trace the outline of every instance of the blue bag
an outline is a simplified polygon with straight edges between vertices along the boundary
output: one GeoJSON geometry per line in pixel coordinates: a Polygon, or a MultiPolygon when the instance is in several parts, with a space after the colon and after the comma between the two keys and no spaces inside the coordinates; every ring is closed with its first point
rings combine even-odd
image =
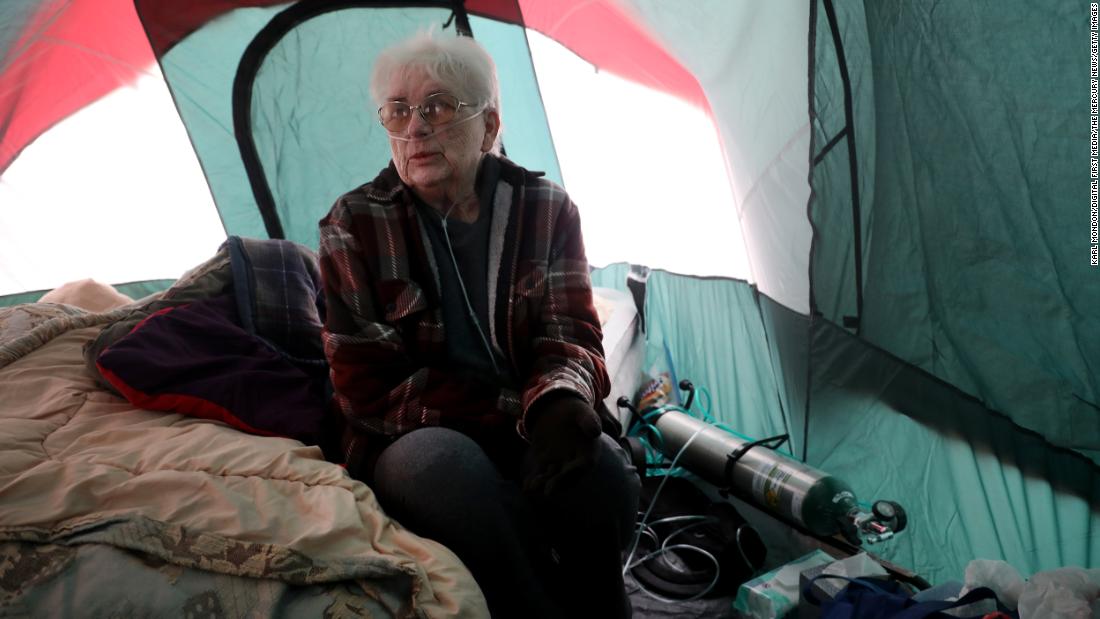
{"type": "Polygon", "coordinates": [[[914,601],[895,581],[883,581],[861,578],[852,579],[843,576],[822,574],[808,581],[802,591],[803,598],[807,603],[821,608],[820,619],[961,619],[941,611],[968,605],[979,600],[996,599],[995,593],[990,589],[984,587],[973,589],[957,601],[932,600],[923,602],[914,601]],[[850,584],[831,599],[821,600],[814,591],[813,583],[820,578],[835,578],[847,580],[850,584]]]}

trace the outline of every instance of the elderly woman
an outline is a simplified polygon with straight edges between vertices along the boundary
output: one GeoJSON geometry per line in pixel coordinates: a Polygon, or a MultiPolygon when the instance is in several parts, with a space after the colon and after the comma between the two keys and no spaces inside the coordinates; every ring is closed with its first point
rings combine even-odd
{"type": "Polygon", "coordinates": [[[393,160],[374,180],[340,197],[321,223],[321,262],[328,307],[324,336],[338,408],[348,424],[342,441],[350,473],[372,485],[383,508],[411,530],[447,545],[464,561],[482,588],[494,617],[623,617],[631,613],[623,587],[621,553],[631,535],[638,502],[639,478],[616,442],[605,433],[597,410],[609,387],[577,209],[562,188],[498,155],[501,124],[499,93],[494,63],[482,47],[469,38],[419,34],[384,51],[375,64],[370,88],[389,138],[393,160]]]}

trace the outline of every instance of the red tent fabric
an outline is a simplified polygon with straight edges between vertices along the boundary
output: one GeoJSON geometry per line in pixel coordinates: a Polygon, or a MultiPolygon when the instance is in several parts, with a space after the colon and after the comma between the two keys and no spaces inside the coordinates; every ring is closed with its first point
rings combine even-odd
{"type": "MultiPolygon", "coordinates": [[[[557,0],[550,2],[535,0],[519,0],[525,25],[555,40],[578,55],[601,69],[657,90],[671,94],[709,111],[709,105],[702,88],[694,76],[663,48],[647,30],[612,0],[557,0]]],[[[475,0],[470,0],[466,5],[472,10],[479,3],[475,0]]]]}
{"type": "Polygon", "coordinates": [[[0,77],[0,172],[6,169],[28,144],[59,121],[119,87],[133,82],[153,61],[153,55],[134,10],[132,0],[50,0],[39,6],[5,59],[0,77]]]}

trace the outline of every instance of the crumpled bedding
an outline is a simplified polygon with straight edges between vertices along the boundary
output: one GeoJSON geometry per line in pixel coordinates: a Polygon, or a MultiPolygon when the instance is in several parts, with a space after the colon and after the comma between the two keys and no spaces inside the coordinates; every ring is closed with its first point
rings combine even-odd
{"type": "MultiPolygon", "coordinates": [[[[101,543],[49,544],[30,542],[0,542],[0,616],[29,617],[51,616],[62,617],[332,617],[385,616],[396,612],[365,596],[354,581],[336,581],[310,585],[293,584],[273,578],[260,579],[225,574],[171,564],[157,558],[101,543]]],[[[268,559],[264,555],[246,554],[247,561],[268,559]]]]}
{"type": "Polygon", "coordinates": [[[41,304],[0,309],[0,608],[39,615],[49,600],[69,600],[125,601],[139,615],[182,616],[197,603],[220,603],[238,614],[270,615],[278,611],[316,616],[317,605],[295,605],[304,599],[330,595],[322,605],[326,616],[488,617],[483,597],[468,571],[447,548],[404,530],[381,511],[370,489],[322,458],[321,450],[289,439],[251,436],[218,423],[167,413],[143,411],[97,386],[84,364],[81,350],[113,316],[84,313],[69,306],[41,304]],[[196,595],[134,595],[143,569],[164,571],[166,565],[179,581],[180,574],[237,579],[234,586],[198,587],[196,595]],[[112,570],[137,570],[132,577],[97,578],[96,562],[118,550],[141,561],[109,561],[112,570]],[[288,588],[306,596],[280,610],[272,606],[288,588]],[[240,583],[259,578],[251,596],[240,597],[240,583]],[[71,597],[49,593],[70,590],[71,597]],[[155,609],[132,604],[162,604],[155,609]]]}

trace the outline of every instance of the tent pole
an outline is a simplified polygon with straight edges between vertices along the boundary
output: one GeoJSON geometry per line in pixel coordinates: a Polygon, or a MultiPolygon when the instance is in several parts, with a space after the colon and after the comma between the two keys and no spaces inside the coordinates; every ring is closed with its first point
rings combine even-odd
{"type": "Polygon", "coordinates": [[[842,41],[835,11],[832,0],[823,0],[825,10],[834,44],[839,72],[843,87],[846,128],[844,132],[848,149],[852,207],[855,281],[856,297],[856,316],[843,316],[844,327],[854,329],[858,336],[863,309],[862,242],[861,208],[859,192],[858,161],[856,150],[852,90],[842,41]]]}

